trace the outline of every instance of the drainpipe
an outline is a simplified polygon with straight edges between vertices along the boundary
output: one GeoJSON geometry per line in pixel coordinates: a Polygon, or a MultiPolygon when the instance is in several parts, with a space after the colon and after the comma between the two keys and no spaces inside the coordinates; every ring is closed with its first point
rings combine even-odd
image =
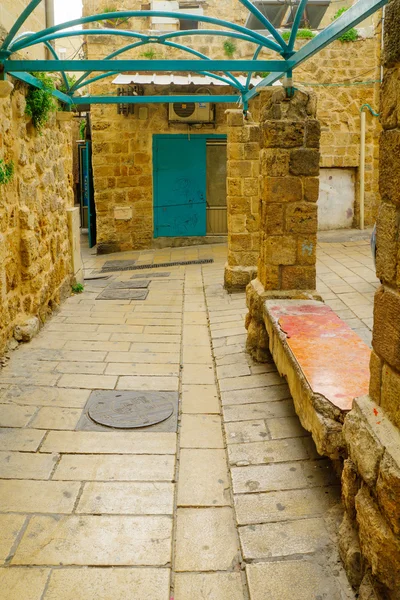
{"type": "MultiPolygon", "coordinates": [[[[54,0],[45,0],[45,16],[46,28],[48,28],[54,26],[55,22],[54,4],[54,0]]],[[[54,48],[55,46],[55,41],[53,40],[49,42],[54,48]]]]}
{"type": "Polygon", "coordinates": [[[360,107],[361,119],[360,148],[360,195],[359,199],[360,221],[360,229],[364,231],[364,214],[365,192],[365,149],[366,127],[366,113],[363,109],[368,109],[373,117],[379,117],[379,113],[376,113],[369,104],[365,104],[360,107]]]}

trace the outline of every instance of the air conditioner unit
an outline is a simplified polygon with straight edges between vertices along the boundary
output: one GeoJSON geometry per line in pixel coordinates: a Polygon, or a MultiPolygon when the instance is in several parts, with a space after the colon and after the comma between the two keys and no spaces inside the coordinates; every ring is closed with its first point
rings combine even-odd
{"type": "Polygon", "coordinates": [[[170,103],[169,106],[169,121],[177,121],[189,123],[206,123],[214,121],[214,104],[203,102],[196,102],[194,96],[193,101],[178,102],[170,103]]]}

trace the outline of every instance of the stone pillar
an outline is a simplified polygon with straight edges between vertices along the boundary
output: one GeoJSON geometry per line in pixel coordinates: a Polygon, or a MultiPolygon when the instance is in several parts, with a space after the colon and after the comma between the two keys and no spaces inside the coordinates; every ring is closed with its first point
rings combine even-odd
{"type": "Polygon", "coordinates": [[[244,288],[256,276],[259,251],[259,138],[260,132],[258,124],[244,120],[243,110],[227,110],[228,135],[227,140],[227,208],[228,234],[228,260],[225,270],[225,286],[228,290],[244,288]]]}
{"type": "Polygon", "coordinates": [[[273,297],[287,297],[291,298],[312,297],[315,289],[316,269],[317,203],[319,188],[319,161],[320,125],[316,118],[316,99],[314,95],[299,91],[291,98],[287,98],[283,88],[269,90],[263,93],[260,124],[261,133],[260,172],[260,249],[258,265],[258,278],[252,281],[247,290],[249,314],[247,318],[248,336],[248,349],[258,361],[266,358],[267,340],[262,315],[263,300],[273,297]]]}
{"type": "Polygon", "coordinates": [[[342,477],[343,496],[346,512],[340,533],[341,554],[354,587],[359,589],[359,599],[400,600],[400,158],[400,114],[398,110],[400,103],[400,0],[394,0],[388,4],[385,20],[384,74],[381,97],[381,122],[379,184],[382,203],[379,209],[377,224],[377,248],[376,271],[381,284],[375,295],[372,351],[370,366],[370,383],[369,396],[355,400],[353,409],[345,419],[344,432],[349,456],[342,477]]]}

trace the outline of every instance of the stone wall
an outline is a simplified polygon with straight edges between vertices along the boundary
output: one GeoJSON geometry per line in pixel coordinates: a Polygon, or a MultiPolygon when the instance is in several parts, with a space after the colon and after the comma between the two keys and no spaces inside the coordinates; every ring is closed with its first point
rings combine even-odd
{"type": "Polygon", "coordinates": [[[4,348],[7,341],[13,334],[16,325],[20,325],[34,315],[43,322],[48,314],[60,302],[60,298],[70,290],[71,256],[68,238],[67,215],[66,209],[73,206],[72,177],[72,152],[70,134],[70,121],[60,121],[55,112],[41,135],[34,129],[29,118],[24,115],[26,88],[24,84],[16,83],[10,97],[0,98],[0,159],[14,162],[15,172],[13,179],[8,185],[0,185],[0,353],[4,348]]]}
{"type": "MultiPolygon", "coordinates": [[[[28,5],[30,0],[1,0],[0,7],[0,40],[4,38],[4,34],[1,31],[4,28],[5,33],[9,31],[23,11],[28,5]]],[[[43,0],[29,17],[19,32],[32,31],[40,31],[46,27],[45,1],[43,0]]],[[[27,59],[45,59],[45,50],[43,45],[37,45],[24,50],[23,57],[27,59]]]]}
{"type": "Polygon", "coordinates": [[[400,0],[394,0],[387,6],[384,60],[384,78],[382,87],[381,106],[380,168],[379,181],[382,203],[379,210],[377,225],[377,275],[382,283],[375,296],[373,334],[373,349],[370,366],[371,374],[369,396],[358,399],[345,421],[344,431],[349,455],[342,477],[343,493],[346,514],[341,530],[341,553],[353,584],[356,588],[360,586],[360,600],[400,600],[400,235],[400,160],[400,0]]]}

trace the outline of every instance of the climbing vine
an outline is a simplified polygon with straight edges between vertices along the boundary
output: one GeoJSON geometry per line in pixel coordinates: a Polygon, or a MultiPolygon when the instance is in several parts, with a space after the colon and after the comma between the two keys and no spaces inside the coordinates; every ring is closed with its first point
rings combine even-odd
{"type": "Polygon", "coordinates": [[[14,174],[14,165],[13,161],[6,162],[2,159],[0,159],[0,185],[4,185],[9,183],[12,179],[14,174]]]}
{"type": "MultiPolygon", "coordinates": [[[[316,35],[312,30],[308,29],[299,29],[296,35],[296,39],[311,39],[315,37],[316,35]]],[[[290,37],[291,33],[291,31],[284,31],[282,34],[282,38],[286,41],[288,41],[290,37]]]]}
{"type": "Polygon", "coordinates": [[[32,73],[43,85],[43,89],[40,89],[30,86],[26,99],[26,104],[25,113],[30,117],[35,128],[40,132],[49,119],[50,113],[56,110],[56,104],[53,99],[52,92],[54,89],[53,79],[44,73],[32,73]]]}
{"type": "Polygon", "coordinates": [[[81,140],[83,140],[85,139],[86,125],[86,120],[84,119],[80,121],[79,128],[79,135],[81,140]]]}
{"type": "MultiPolygon", "coordinates": [[[[355,28],[351,28],[345,33],[341,36],[338,39],[343,42],[353,42],[357,40],[359,36],[357,31],[355,28]]],[[[345,7],[341,7],[336,13],[333,17],[334,21],[349,9],[345,7]]]]}

